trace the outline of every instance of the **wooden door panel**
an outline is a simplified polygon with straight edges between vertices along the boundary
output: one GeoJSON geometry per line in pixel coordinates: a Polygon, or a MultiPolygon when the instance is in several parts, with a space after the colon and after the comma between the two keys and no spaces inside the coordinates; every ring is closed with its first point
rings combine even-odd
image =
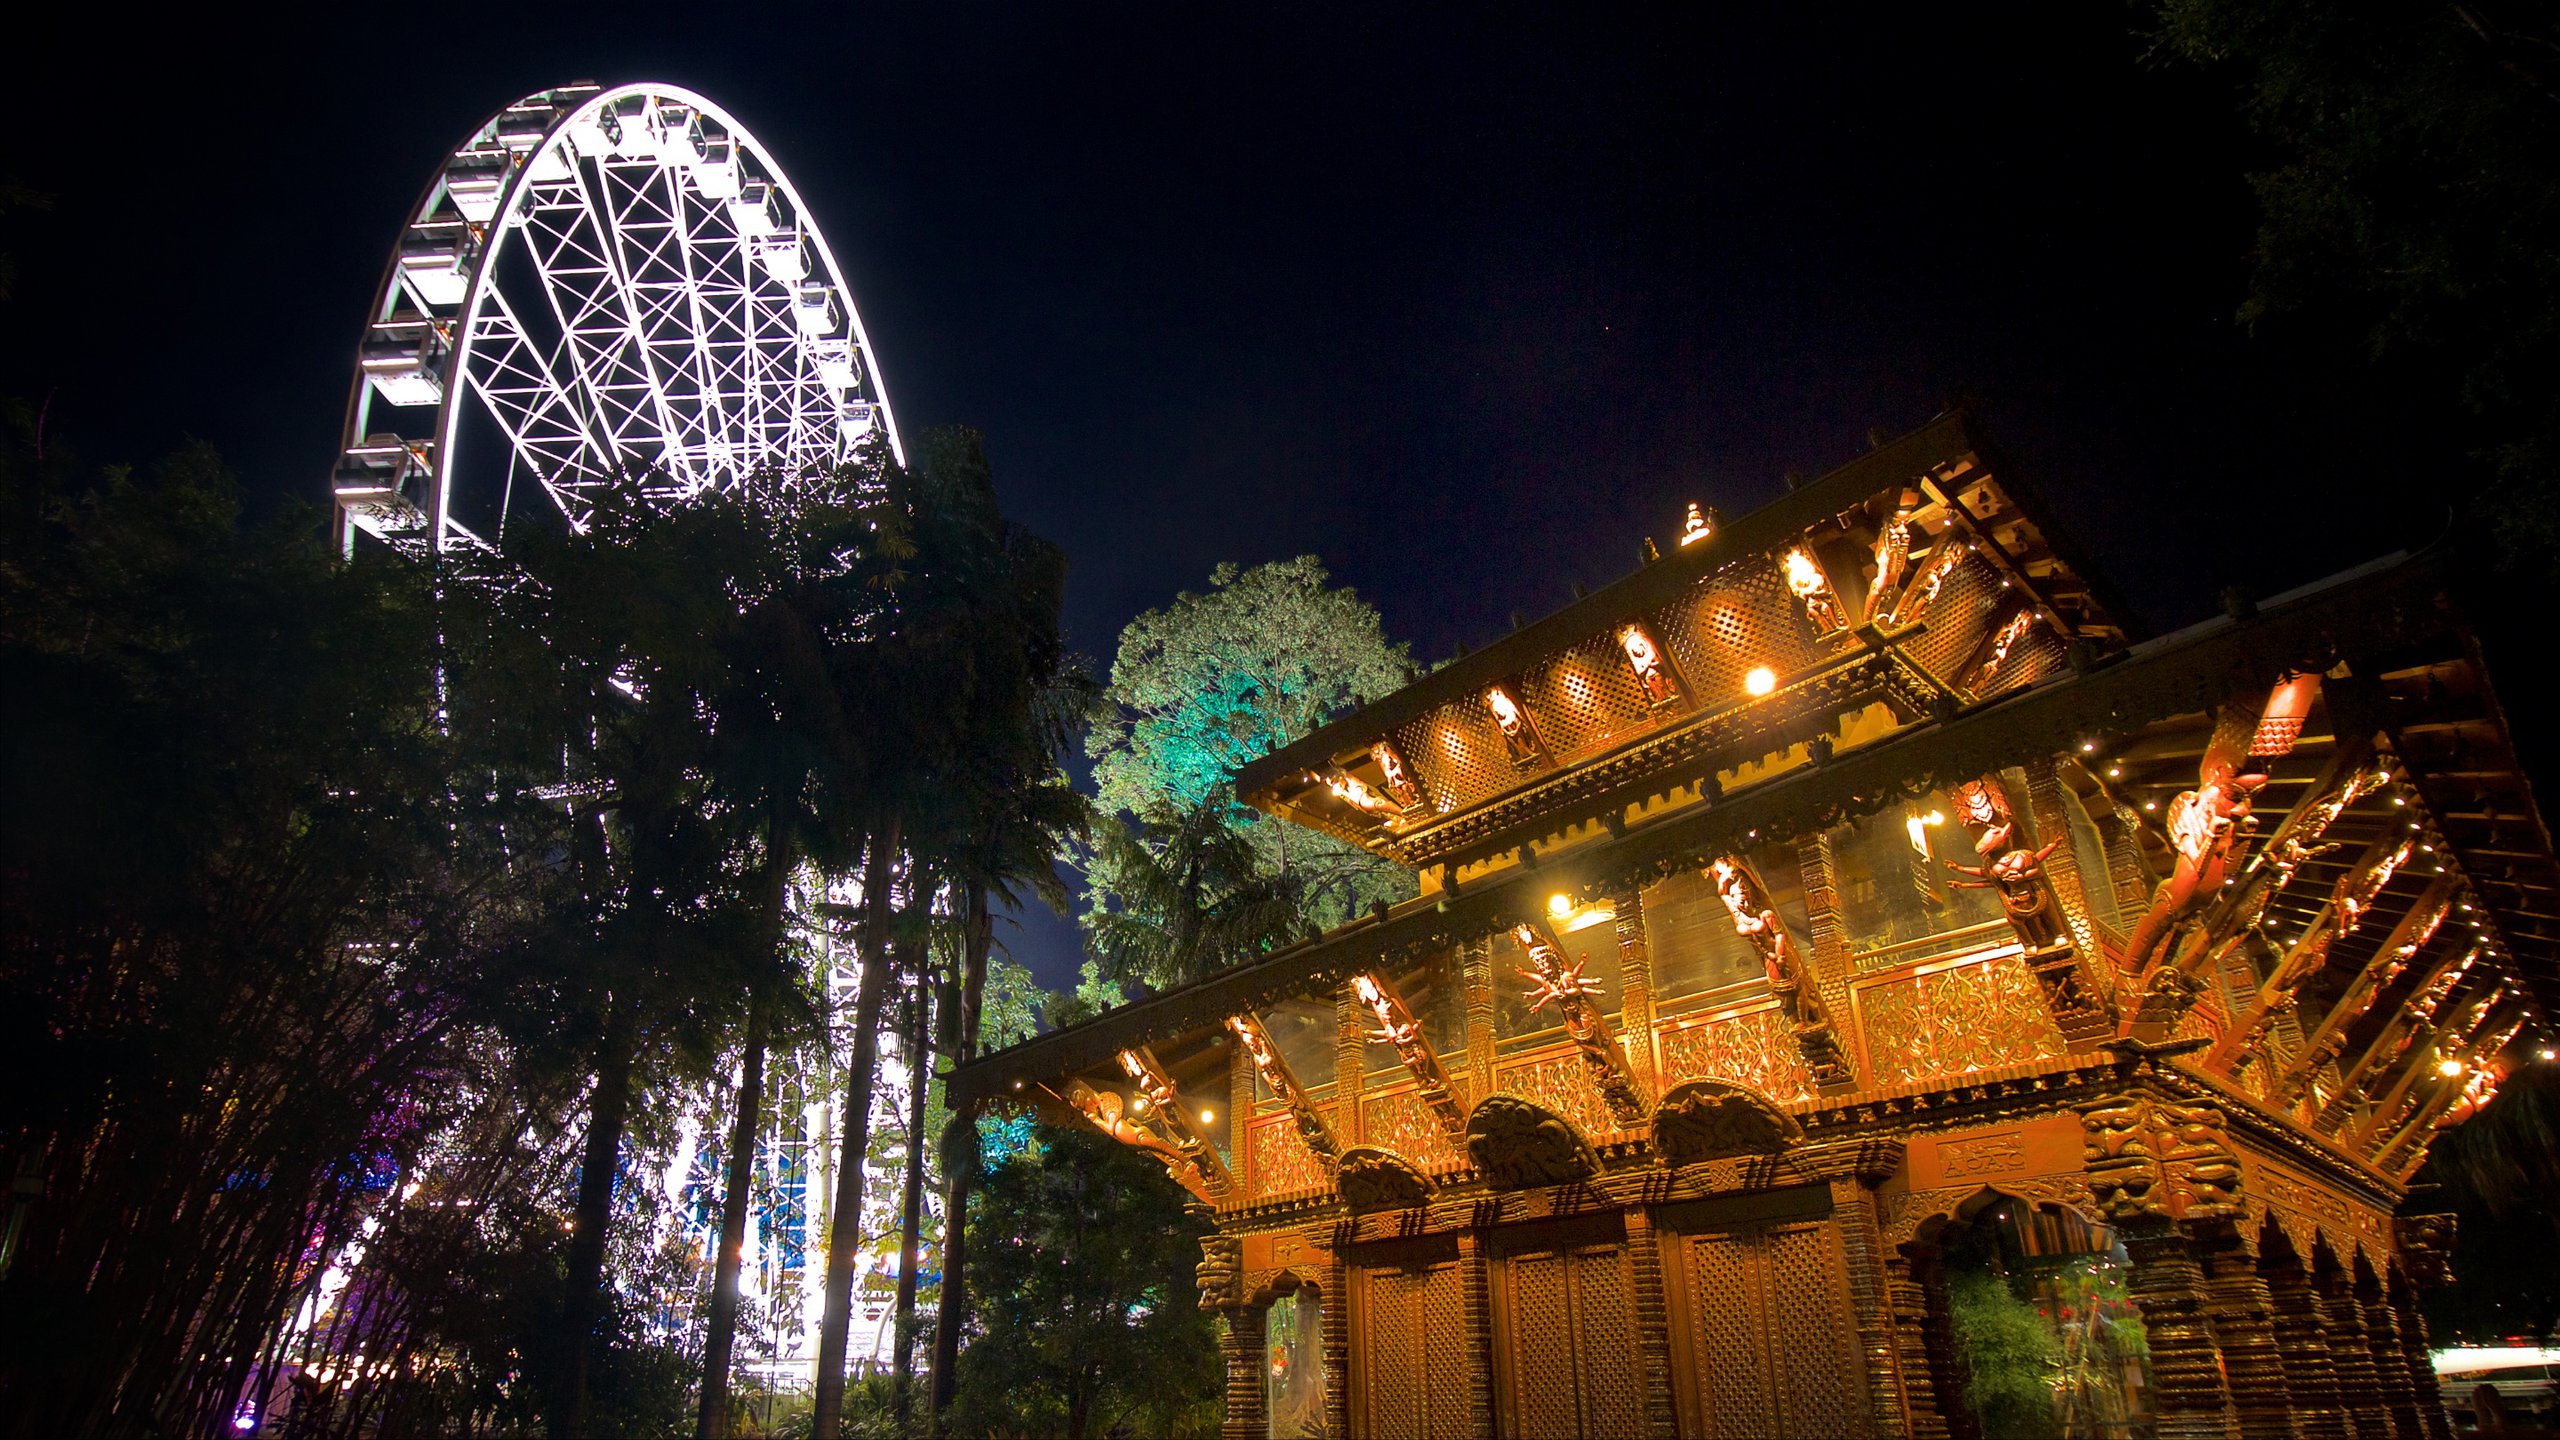
{"type": "Polygon", "coordinates": [[[1469,1350],[1463,1324],[1463,1292],[1456,1262],[1429,1265],[1367,1268],[1357,1271],[1359,1302],[1353,1314],[1353,1370],[1355,1434],[1375,1440],[1464,1440],[1468,1433],[1469,1350]]]}
{"type": "Polygon", "coordinates": [[[1633,1323],[1627,1258],[1622,1244],[1613,1242],[1516,1253],[1502,1258],[1497,1271],[1497,1322],[1502,1434],[1522,1440],[1594,1440],[1642,1433],[1642,1396],[1633,1323]]]}

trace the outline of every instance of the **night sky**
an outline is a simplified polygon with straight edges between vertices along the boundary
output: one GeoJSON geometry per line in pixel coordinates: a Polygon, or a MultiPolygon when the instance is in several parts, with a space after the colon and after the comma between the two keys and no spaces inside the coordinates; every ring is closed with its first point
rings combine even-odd
{"type": "MultiPolygon", "coordinates": [[[[628,4],[589,8],[350,7],[286,21],[146,20],[129,7],[57,6],[18,21],[1,66],[13,104],[6,177],[53,195],[54,210],[9,224],[21,293],[0,311],[0,393],[51,400],[48,423],[95,460],[146,460],[188,435],[214,441],[261,499],[324,499],[363,311],[406,211],[440,156],[500,105],[560,81],[663,79],[707,93],[753,130],[794,178],[846,269],[904,429],[964,421],[986,431],[1007,510],[1068,550],[1070,638],[1104,665],[1122,623],[1229,561],[1318,553],[1429,660],[1631,569],[1643,534],[1669,535],[1689,498],[1739,513],[1934,412],[1960,388],[2153,629],[2199,619],[2231,583],[2263,595],[2440,533],[2450,455],[2353,338],[2291,325],[2249,338],[2232,321],[2248,275],[2251,152],[2222,80],[2146,63],[2137,10],[2109,5],[1765,7],[1732,22],[1658,6],[1608,19],[1565,8],[1320,9],[1270,6],[832,6],[805,13],[628,4]]],[[[1016,946],[1053,985],[1072,976],[1072,935],[1035,922],[1016,946]]]]}

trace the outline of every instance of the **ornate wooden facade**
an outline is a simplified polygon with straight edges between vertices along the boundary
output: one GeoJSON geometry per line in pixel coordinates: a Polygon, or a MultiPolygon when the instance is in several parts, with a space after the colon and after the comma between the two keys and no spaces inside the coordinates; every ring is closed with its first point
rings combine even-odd
{"type": "Polygon", "coordinates": [[[1728,525],[1694,514],[1689,535],[1633,574],[1244,770],[1249,801],[1415,867],[1422,895],[1239,969],[982,1059],[953,1076],[963,1103],[1036,1102],[1145,1146],[1216,1215],[1201,1297],[1227,1319],[1229,1436],[1977,1436],[1987,1421],[1961,1333],[1979,1272],[2093,1332],[2142,1337],[2053,1382],[2094,1434],[2444,1436],[2413,1291],[2442,1270],[2444,1222],[2399,1213],[2431,1136],[2477,1107],[2538,1028],[2560,876],[2436,557],[2399,558],[2137,645],[1965,417],[1950,415],[1728,525]]]}

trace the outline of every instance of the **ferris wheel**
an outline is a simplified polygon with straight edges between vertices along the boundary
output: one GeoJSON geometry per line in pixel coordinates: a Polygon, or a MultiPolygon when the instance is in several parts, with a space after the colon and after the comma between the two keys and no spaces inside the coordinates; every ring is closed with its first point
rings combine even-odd
{"type": "Polygon", "coordinates": [[[878,367],[838,263],[805,204],[769,153],[723,109],[671,84],[577,84],[540,92],[501,110],[444,159],[401,233],[368,316],[333,482],[338,544],[350,548],[360,532],[418,552],[494,544],[510,520],[581,520],[601,487],[634,484],[675,499],[770,470],[789,475],[839,463],[876,432],[903,459],[878,367]]]}

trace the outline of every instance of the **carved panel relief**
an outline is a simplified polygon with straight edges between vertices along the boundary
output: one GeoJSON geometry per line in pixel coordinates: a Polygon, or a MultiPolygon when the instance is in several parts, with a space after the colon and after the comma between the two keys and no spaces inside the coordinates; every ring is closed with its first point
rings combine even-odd
{"type": "MultiPolygon", "coordinates": [[[[1414,1087],[1406,1086],[1370,1094],[1362,1099],[1364,1142],[1391,1149],[1427,1170],[1460,1164],[1465,1160],[1437,1116],[1414,1087]]],[[[1464,1082],[1452,1079],[1451,1095],[1462,1107],[1466,1102],[1464,1082]]]]}
{"type": "Polygon", "coordinates": [[[1284,1113],[1254,1118],[1248,1127],[1249,1167],[1257,1194],[1267,1197],[1325,1188],[1331,1181],[1323,1163],[1312,1153],[1290,1115],[1284,1113]]]}
{"type": "Polygon", "coordinates": [[[1660,1040],[1664,1086],[1696,1078],[1718,1078],[1746,1085],[1782,1103],[1810,1097],[1815,1092],[1811,1077],[1785,1016],[1775,1006],[1663,1030],[1660,1040]]]}
{"type": "Polygon", "coordinates": [[[1509,1061],[1497,1067],[1497,1089],[1531,1099],[1573,1121],[1586,1135],[1601,1137],[1619,1128],[1591,1072],[1578,1053],[1569,1051],[1538,1058],[1509,1061]]]}
{"type": "Polygon", "coordinates": [[[1863,1037],[1876,1083],[1890,1084],[2016,1064],[2064,1054],[2067,1048],[2032,974],[2018,957],[2011,955],[1862,983],[1853,991],[1863,1037]]]}

